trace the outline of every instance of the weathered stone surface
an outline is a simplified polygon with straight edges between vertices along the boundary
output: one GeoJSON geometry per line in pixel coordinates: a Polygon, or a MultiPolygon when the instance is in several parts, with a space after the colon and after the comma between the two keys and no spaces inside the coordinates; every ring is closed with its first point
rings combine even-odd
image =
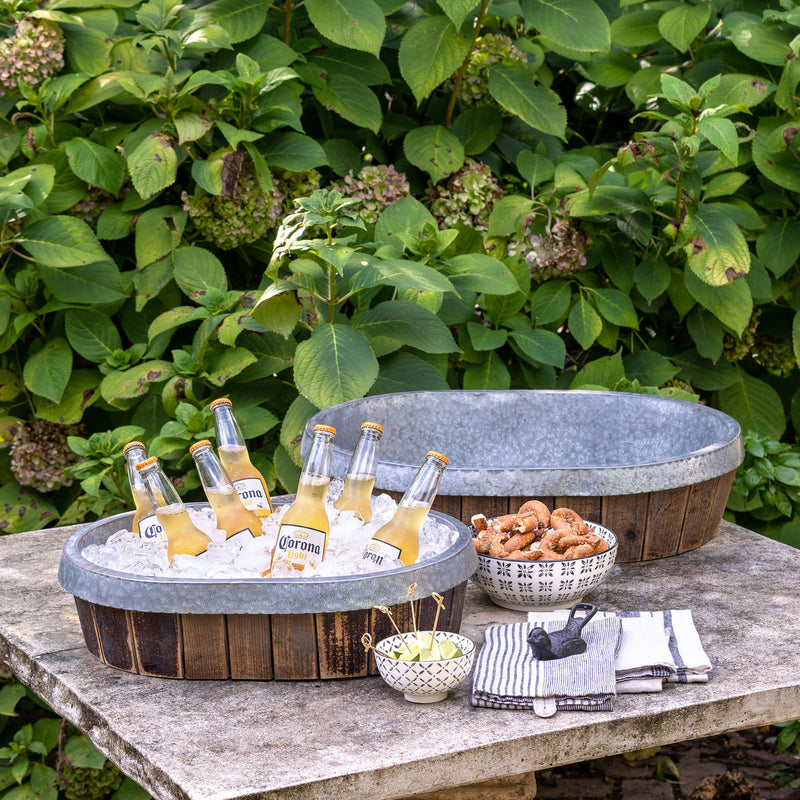
{"type": "MultiPolygon", "coordinates": [[[[613,712],[561,712],[547,720],[528,713],[472,708],[466,683],[440,703],[424,706],[408,703],[377,677],[320,682],[248,682],[151,679],[110,669],[93,658],[84,648],[72,598],[57,585],[57,568],[67,529],[0,537],[0,665],[8,665],[58,712],[77,725],[119,766],[158,799],[187,798],[194,800],[323,800],[335,795],[385,800],[523,774],[557,765],[796,718],[800,707],[800,651],[798,647],[800,552],[724,522],[718,536],[703,547],[670,559],[618,565],[588,600],[607,610],[690,608],[715,669],[708,684],[670,685],[660,694],[619,696],[613,712]]],[[[520,621],[524,615],[494,606],[474,588],[469,589],[463,631],[480,645],[486,625],[520,621]]]]}

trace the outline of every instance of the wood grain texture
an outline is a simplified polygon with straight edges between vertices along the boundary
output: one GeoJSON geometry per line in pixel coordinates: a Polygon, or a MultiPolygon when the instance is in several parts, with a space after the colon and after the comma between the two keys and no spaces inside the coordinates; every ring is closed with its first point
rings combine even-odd
{"type": "Polygon", "coordinates": [[[179,615],[130,611],[131,627],[138,665],[139,674],[159,677],[183,678],[183,650],[179,615]]]}
{"type": "Polygon", "coordinates": [[[128,620],[128,614],[125,610],[95,604],[93,608],[103,660],[112,667],[130,672],[137,672],[137,667],[128,620]]]}
{"type": "Polygon", "coordinates": [[[469,524],[473,516],[477,514],[482,514],[488,518],[492,518],[509,513],[508,497],[463,496],[462,499],[461,514],[460,518],[465,524],[469,524]]]}
{"type": "Polygon", "coordinates": [[[361,642],[362,635],[369,630],[369,611],[357,611],[316,614],[317,637],[319,652],[319,678],[330,679],[367,676],[367,654],[361,642]]]}
{"type": "Polygon", "coordinates": [[[633,495],[607,496],[602,498],[602,511],[600,523],[611,530],[617,535],[619,543],[616,561],[621,563],[642,561],[645,528],[649,498],[649,494],[635,494],[633,495]]]}
{"type": "Polygon", "coordinates": [[[319,666],[315,614],[282,614],[272,616],[272,633],[273,677],[277,680],[290,680],[317,679],[319,675],[319,666]]]}
{"type": "Polygon", "coordinates": [[[227,679],[230,675],[227,653],[227,635],[224,615],[214,614],[180,614],[184,653],[184,677],[188,679],[227,679]]]}
{"type": "Polygon", "coordinates": [[[650,493],[642,554],[642,560],[650,560],[674,555],[678,553],[689,496],[689,486],[650,493]]]}
{"type": "Polygon", "coordinates": [[[691,486],[682,534],[679,547],[679,552],[685,552],[701,545],[706,541],[706,532],[711,525],[716,532],[720,520],[714,521],[711,516],[717,489],[720,478],[715,478],[691,486]]]}
{"type": "Polygon", "coordinates": [[[582,518],[588,521],[600,523],[600,518],[602,514],[602,497],[596,496],[592,497],[564,496],[558,496],[553,499],[553,504],[551,510],[558,508],[569,508],[576,512],[582,518]]]}
{"type": "Polygon", "coordinates": [[[240,680],[269,680],[273,678],[272,654],[272,628],[270,615],[262,614],[240,614],[226,616],[227,628],[228,652],[230,667],[230,678],[240,680]]]}
{"type": "Polygon", "coordinates": [[[98,631],[96,627],[94,611],[94,605],[76,596],[75,595],[74,599],[85,644],[89,652],[97,658],[101,660],[105,660],[102,654],[98,631]]]}

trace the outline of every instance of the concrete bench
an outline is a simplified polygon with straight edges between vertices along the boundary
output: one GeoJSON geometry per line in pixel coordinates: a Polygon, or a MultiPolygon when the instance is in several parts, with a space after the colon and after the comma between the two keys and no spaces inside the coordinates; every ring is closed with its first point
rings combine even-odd
{"type": "MultiPolygon", "coordinates": [[[[59,713],[88,735],[101,751],[158,800],[326,800],[334,796],[383,800],[423,795],[524,800],[534,795],[536,770],[800,717],[800,552],[725,522],[716,538],[698,549],[668,559],[616,565],[607,581],[588,598],[603,610],[690,609],[714,668],[709,684],[669,685],[659,694],[618,696],[613,712],[561,712],[546,720],[527,712],[472,708],[468,681],[443,702],[425,706],[410,704],[376,677],[314,682],[189,681],[148,678],[114,670],[91,657],[84,645],[72,597],[56,581],[61,549],[72,527],[0,537],[0,661],[59,713]]],[[[524,615],[496,607],[470,586],[462,631],[480,645],[486,625],[524,620],[524,615]]]]}

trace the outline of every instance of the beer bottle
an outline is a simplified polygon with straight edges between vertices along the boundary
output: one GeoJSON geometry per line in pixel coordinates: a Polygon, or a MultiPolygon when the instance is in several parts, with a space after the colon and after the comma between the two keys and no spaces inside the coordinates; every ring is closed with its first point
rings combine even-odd
{"type": "Polygon", "coordinates": [[[138,534],[144,541],[167,540],[166,535],[158,521],[141,476],[135,466],[147,459],[144,443],[137,441],[131,441],[123,449],[128,477],[135,507],[135,511],[132,523],[132,531],[138,534]]]}
{"type": "Polygon", "coordinates": [[[226,540],[242,544],[248,539],[262,535],[262,528],[260,519],[244,506],[229,476],[214,452],[210,440],[202,440],[195,443],[188,450],[193,457],[206,496],[216,517],[218,528],[226,532],[226,540]]]}
{"type": "Polygon", "coordinates": [[[391,520],[377,530],[365,549],[363,557],[380,566],[397,559],[407,566],[413,564],[417,561],[419,550],[419,533],[437,492],[443,472],[448,463],[447,457],[434,451],[429,451],[423,463],[404,494],[391,520]]]}
{"type": "Polygon", "coordinates": [[[334,507],[341,511],[350,510],[366,524],[372,517],[370,501],[376,473],[378,444],[383,433],[382,425],[374,422],[364,422],[361,426],[361,434],[351,458],[341,495],[334,503],[334,507]]]}
{"type": "Polygon", "coordinates": [[[317,567],[324,559],[330,527],[325,504],[330,477],[332,443],[336,432],[335,428],[323,425],[314,425],[311,447],[302,470],[295,500],[282,518],[272,559],[271,570],[279,563],[290,563],[297,571],[309,566],[317,567]]]}
{"type": "Polygon", "coordinates": [[[251,462],[241,430],[232,412],[232,402],[227,398],[220,398],[209,404],[213,414],[219,459],[230,477],[246,509],[253,511],[260,519],[272,514],[272,504],[266,483],[262,475],[251,462]]]}
{"type": "Polygon", "coordinates": [[[151,457],[137,464],[136,468],[142,478],[158,521],[167,537],[167,554],[169,561],[178,554],[199,555],[206,551],[211,538],[193,524],[186,509],[177,491],[160,466],[157,457],[151,457]]]}

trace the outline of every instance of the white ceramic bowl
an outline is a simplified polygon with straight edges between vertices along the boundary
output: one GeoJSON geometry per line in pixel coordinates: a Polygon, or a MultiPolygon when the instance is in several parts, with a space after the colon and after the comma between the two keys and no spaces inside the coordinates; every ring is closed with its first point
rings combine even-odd
{"type": "Polygon", "coordinates": [[[588,525],[609,544],[609,549],[601,553],[580,558],[550,561],[523,561],[504,559],[478,554],[479,567],[472,577],[473,582],[487,594],[495,604],[508,609],[525,611],[569,608],[578,602],[604,580],[614,564],[618,548],[617,536],[610,530],[595,523],[587,521],[588,525]]]}
{"type": "MultiPolygon", "coordinates": [[[[467,677],[471,669],[475,653],[474,643],[467,637],[451,632],[437,631],[435,638],[437,642],[449,640],[455,643],[462,651],[462,655],[453,658],[436,661],[404,661],[374,652],[376,663],[381,677],[392,688],[402,692],[407,700],[417,703],[431,703],[446,699],[449,691],[461,684],[467,677]]],[[[402,639],[399,634],[382,640],[376,645],[376,649],[385,653],[391,653],[402,648],[402,639]]],[[[414,633],[407,633],[404,638],[409,642],[414,642],[414,633]]]]}

